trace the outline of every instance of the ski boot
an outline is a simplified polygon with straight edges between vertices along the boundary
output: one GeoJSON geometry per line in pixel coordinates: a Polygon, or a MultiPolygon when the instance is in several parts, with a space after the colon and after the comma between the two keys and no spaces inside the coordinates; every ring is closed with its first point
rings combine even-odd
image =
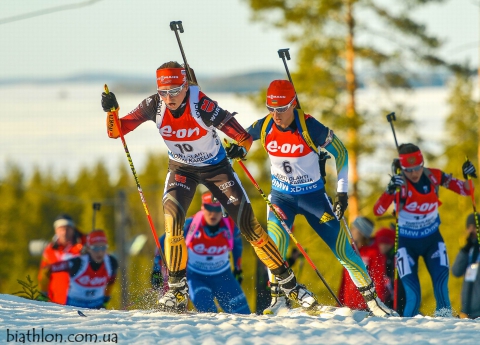
{"type": "Polygon", "coordinates": [[[297,283],[296,278],[292,271],[289,267],[285,272],[277,276],[276,277],[280,289],[285,295],[290,300],[299,304],[303,308],[307,310],[315,309],[319,305],[317,300],[313,293],[307,290],[305,286],[297,283]]]}
{"type": "Polygon", "coordinates": [[[364,298],[370,310],[371,315],[380,317],[384,317],[399,316],[399,314],[394,310],[388,307],[379,299],[374,286],[372,281],[368,286],[364,287],[357,288],[364,298]]]}
{"type": "Polygon", "coordinates": [[[269,306],[263,312],[264,315],[273,315],[277,314],[279,310],[284,309],[291,309],[291,304],[290,300],[286,298],[285,294],[279,287],[279,283],[270,283],[271,293],[271,302],[269,306]]]}
{"type": "Polygon", "coordinates": [[[189,298],[189,289],[187,283],[186,277],[170,277],[168,283],[169,289],[158,301],[158,306],[161,311],[180,313],[182,313],[186,311],[187,306],[189,298]]]}

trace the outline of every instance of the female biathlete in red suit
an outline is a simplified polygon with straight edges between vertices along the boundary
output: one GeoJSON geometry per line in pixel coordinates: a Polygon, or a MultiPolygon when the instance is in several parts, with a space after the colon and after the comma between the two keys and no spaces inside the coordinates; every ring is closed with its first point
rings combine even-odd
{"type": "Polygon", "coordinates": [[[102,94],[102,107],[107,113],[107,128],[109,137],[116,138],[122,133],[126,134],[148,120],[156,122],[159,133],[169,150],[169,171],[166,178],[163,199],[163,206],[165,222],[165,255],[169,272],[169,291],[158,301],[160,309],[171,311],[184,311],[189,298],[186,277],[187,251],[183,230],[186,213],[199,183],[205,185],[220,202],[253,247],[260,260],[273,272],[285,294],[307,308],[313,308],[317,303],[316,298],[304,287],[298,284],[292,271],[287,268],[276,245],[261,226],[254,215],[250,202],[237,176],[228,161],[225,150],[221,144],[216,131],[218,129],[237,142],[228,148],[229,157],[244,158],[252,144],[252,138],[234,118],[232,114],[223,109],[187,80],[185,69],[176,62],[167,62],[156,70],[157,92],[143,100],[138,107],[120,120],[120,129],[114,125],[112,108],[119,109],[114,93],[102,94]]]}
{"type": "MultiPolygon", "coordinates": [[[[400,188],[398,221],[399,237],[397,256],[397,269],[406,293],[406,303],[403,316],[414,316],[418,314],[421,300],[421,293],[418,275],[418,259],[422,255],[432,279],[436,304],[435,316],[451,316],[452,314],[448,290],[449,264],[444,241],[439,231],[440,219],[438,209],[441,203],[438,197],[438,187],[441,186],[464,196],[470,195],[468,183],[457,179],[437,169],[430,169],[424,168],[424,162],[421,150],[414,144],[402,144],[399,148],[401,173],[393,176],[385,191],[379,198],[374,207],[375,215],[380,216],[385,212],[392,202],[397,202],[397,188],[400,188]]],[[[469,176],[476,177],[474,167],[468,160],[462,167],[465,180],[469,176]]]]}

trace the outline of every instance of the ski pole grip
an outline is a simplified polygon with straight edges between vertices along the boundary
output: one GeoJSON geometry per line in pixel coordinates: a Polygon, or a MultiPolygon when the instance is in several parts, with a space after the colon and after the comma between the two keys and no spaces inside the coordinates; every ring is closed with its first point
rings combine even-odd
{"type": "Polygon", "coordinates": [[[184,31],[182,23],[182,21],[173,21],[171,22],[170,23],[170,27],[172,31],[177,31],[177,30],[181,33],[185,32],[184,31]]]}
{"type": "MultiPolygon", "coordinates": [[[[109,94],[109,90],[107,84],[104,84],[104,90],[106,94],[109,94]]],[[[112,112],[116,112],[117,109],[114,107],[113,107],[109,110],[112,112]]],[[[117,115],[118,117],[118,114],[117,115]]],[[[117,125],[118,127],[118,124],[117,125]]]]}
{"type": "Polygon", "coordinates": [[[282,48],[284,49],[279,49],[278,52],[279,57],[283,59],[284,57],[288,60],[290,60],[289,48],[282,48]]]}
{"type": "Polygon", "coordinates": [[[395,114],[395,112],[391,112],[390,114],[386,115],[386,118],[387,120],[390,124],[394,138],[395,144],[397,149],[397,153],[399,151],[399,147],[393,123],[396,119],[395,114]]]}
{"type": "Polygon", "coordinates": [[[387,121],[389,122],[396,121],[395,112],[391,112],[390,114],[386,115],[387,121]]]}

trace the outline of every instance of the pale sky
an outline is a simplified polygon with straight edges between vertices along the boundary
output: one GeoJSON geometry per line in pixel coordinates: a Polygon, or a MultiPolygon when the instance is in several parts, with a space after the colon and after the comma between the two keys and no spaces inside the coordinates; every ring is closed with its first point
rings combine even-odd
{"type": "MultiPolygon", "coordinates": [[[[250,21],[250,10],[244,0],[103,0],[83,8],[53,13],[12,23],[0,24],[0,78],[25,77],[62,77],[84,72],[112,72],[148,76],[163,62],[171,60],[182,61],[175,36],[168,26],[171,20],[182,20],[185,31],[180,37],[188,60],[198,74],[220,75],[265,69],[283,71],[283,65],[277,54],[277,49],[291,47],[282,37],[281,32],[250,21]]],[[[459,61],[469,60],[474,67],[478,62],[479,6],[476,0],[451,0],[446,4],[426,7],[416,16],[426,23],[430,31],[448,40],[442,51],[443,55],[459,61]]],[[[0,20],[14,16],[63,5],[81,3],[85,0],[0,0],[0,20]]],[[[295,51],[292,47],[291,51],[294,59],[295,51]]]]}

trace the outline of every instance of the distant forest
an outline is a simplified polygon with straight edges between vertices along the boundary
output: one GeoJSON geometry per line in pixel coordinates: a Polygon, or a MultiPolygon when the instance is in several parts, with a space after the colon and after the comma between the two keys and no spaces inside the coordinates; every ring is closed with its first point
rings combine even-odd
{"type": "MultiPolygon", "coordinates": [[[[52,84],[57,83],[104,83],[106,80],[112,88],[118,91],[134,93],[141,93],[150,92],[154,83],[154,76],[138,76],[114,74],[94,73],[85,73],[62,78],[46,78],[32,79],[20,78],[0,79],[0,86],[12,85],[24,83],[52,84]]],[[[197,80],[201,81],[202,91],[213,93],[252,93],[264,88],[274,79],[287,79],[285,72],[269,71],[255,71],[248,73],[225,76],[199,76],[197,80]]],[[[421,71],[414,75],[408,83],[413,87],[440,87],[446,85],[447,81],[452,77],[452,73],[444,70],[421,71]]],[[[360,88],[366,87],[375,76],[369,73],[359,73],[358,80],[358,84],[360,88]]]]}

